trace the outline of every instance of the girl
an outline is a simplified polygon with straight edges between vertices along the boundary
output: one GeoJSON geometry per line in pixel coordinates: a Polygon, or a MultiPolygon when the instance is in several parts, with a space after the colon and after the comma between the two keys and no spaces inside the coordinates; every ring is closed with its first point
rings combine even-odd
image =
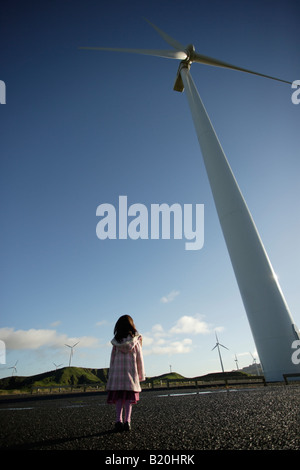
{"type": "Polygon", "coordinates": [[[123,315],[118,320],[114,329],[114,337],[111,342],[113,346],[110,363],[109,376],[106,388],[108,392],[107,403],[116,405],[116,416],[115,431],[131,430],[131,419],[132,405],[137,403],[139,399],[139,392],[141,392],[140,382],[145,380],[144,366],[142,350],[142,337],[137,331],[132,318],[128,315],[123,315]],[[123,405],[125,409],[125,421],[123,425],[123,405]]]}

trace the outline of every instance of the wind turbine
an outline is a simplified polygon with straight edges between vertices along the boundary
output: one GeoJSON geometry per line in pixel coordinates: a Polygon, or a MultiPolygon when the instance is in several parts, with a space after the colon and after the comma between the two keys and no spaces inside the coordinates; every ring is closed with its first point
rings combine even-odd
{"type": "Polygon", "coordinates": [[[236,354],[235,355],[235,361],[237,369],[238,370],[239,370],[238,361],[236,354]]]}
{"type": "Polygon", "coordinates": [[[60,364],[58,365],[53,362],[54,366],[55,364],[56,370],[63,364],[60,364]]]}
{"type": "Polygon", "coordinates": [[[226,349],[228,350],[229,349],[220,343],[219,342],[218,338],[216,333],[215,332],[216,338],[216,342],[217,340],[216,344],[212,350],[213,351],[216,347],[218,348],[218,352],[221,365],[222,371],[224,374],[224,370],[221,354],[219,345],[220,346],[221,346],[226,349]]]}
{"type": "Polygon", "coordinates": [[[71,364],[71,360],[73,356],[73,349],[79,342],[80,341],[76,342],[73,346],[71,346],[67,344],[64,345],[68,347],[71,349],[70,353],[69,364],[69,368],[71,364]]]}
{"type": "Polygon", "coordinates": [[[17,371],[16,366],[18,362],[18,360],[17,360],[14,366],[9,367],[8,369],[12,369],[12,377],[17,371]]]}
{"type": "Polygon", "coordinates": [[[173,90],[181,92],[185,90],[211,188],[220,223],[237,282],[261,363],[263,367],[265,377],[267,381],[283,381],[283,373],[300,373],[300,365],[293,364],[291,357],[291,347],[294,340],[300,338],[300,333],[294,322],[276,276],[248,208],[204,106],[191,76],[190,69],[192,62],[239,71],[289,84],[290,82],[246,69],[197,53],[193,45],[184,46],[154,25],[149,23],[172,48],[171,50],[158,50],[130,49],[95,47],[82,47],[81,49],[124,52],[150,55],[181,60],[173,90]]]}
{"type": "Polygon", "coordinates": [[[253,360],[253,364],[255,364],[256,370],[257,375],[259,375],[258,364],[257,366],[256,359],[250,351],[250,355],[251,355],[253,360]]]}

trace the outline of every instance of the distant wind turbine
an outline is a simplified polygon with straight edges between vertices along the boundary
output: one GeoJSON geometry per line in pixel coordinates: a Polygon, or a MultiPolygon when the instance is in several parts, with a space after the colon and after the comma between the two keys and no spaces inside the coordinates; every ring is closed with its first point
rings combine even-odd
{"type": "Polygon", "coordinates": [[[235,355],[235,361],[237,369],[238,370],[239,370],[238,361],[236,354],[235,355]]]}
{"type": "Polygon", "coordinates": [[[73,350],[75,347],[79,342],[79,341],[76,343],[72,346],[71,346],[67,344],[64,345],[68,347],[71,349],[70,353],[69,364],[69,368],[71,364],[71,360],[73,356],[73,350]]]}
{"type": "Polygon", "coordinates": [[[63,364],[60,364],[58,365],[53,362],[54,366],[55,365],[57,371],[58,367],[59,367],[63,364]]]}
{"type": "Polygon", "coordinates": [[[221,354],[219,345],[220,346],[221,346],[226,349],[228,350],[229,349],[220,343],[219,342],[218,338],[216,333],[215,332],[217,342],[216,343],[216,344],[212,350],[213,351],[217,346],[220,362],[222,370],[223,373],[224,371],[224,370],[221,354]]]}
{"type": "Polygon", "coordinates": [[[185,90],[215,203],[220,223],[229,254],[260,360],[262,364],[266,381],[283,381],[283,373],[299,373],[300,366],[293,363],[291,359],[291,348],[293,341],[300,339],[300,334],[291,315],[274,271],[242,194],[191,76],[190,69],[192,62],[243,72],[281,82],[291,84],[291,82],[259,73],[216,59],[197,53],[193,45],[184,46],[154,25],[149,23],[170,46],[172,50],[156,50],[89,47],[82,47],[81,49],[124,52],[150,55],[181,60],[173,90],[181,92],[185,90]]]}
{"type": "Polygon", "coordinates": [[[9,367],[8,369],[12,369],[12,377],[17,371],[16,366],[18,362],[18,360],[17,360],[14,366],[9,367]]]}
{"type": "Polygon", "coordinates": [[[250,355],[251,355],[253,360],[253,364],[255,364],[257,375],[259,375],[258,364],[257,366],[256,359],[250,351],[250,355]]]}

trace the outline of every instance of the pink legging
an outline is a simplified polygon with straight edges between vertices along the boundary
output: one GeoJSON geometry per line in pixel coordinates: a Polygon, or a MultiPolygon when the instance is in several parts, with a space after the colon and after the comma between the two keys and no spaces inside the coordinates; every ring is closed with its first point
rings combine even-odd
{"type": "Polygon", "coordinates": [[[116,421],[119,422],[123,422],[122,414],[123,410],[123,405],[124,403],[125,413],[125,422],[126,422],[130,423],[131,419],[132,405],[129,400],[126,400],[125,402],[121,399],[116,401],[116,421]]]}

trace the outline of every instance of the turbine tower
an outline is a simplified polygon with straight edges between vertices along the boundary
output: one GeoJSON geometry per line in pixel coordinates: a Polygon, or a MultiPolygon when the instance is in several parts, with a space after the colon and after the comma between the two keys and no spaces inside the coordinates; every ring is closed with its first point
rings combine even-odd
{"type": "Polygon", "coordinates": [[[68,347],[71,349],[70,353],[69,364],[69,368],[71,364],[71,360],[73,356],[73,349],[79,342],[79,341],[76,343],[72,346],[71,346],[67,344],[64,345],[68,347]]]}
{"type": "Polygon", "coordinates": [[[220,362],[222,371],[224,374],[224,370],[221,354],[219,345],[220,346],[221,346],[226,349],[228,350],[229,349],[220,343],[219,342],[218,338],[216,333],[215,332],[216,338],[216,342],[217,340],[216,344],[212,350],[213,351],[217,346],[220,362]]]}
{"type": "Polygon", "coordinates": [[[97,47],[84,47],[80,49],[103,50],[152,55],[161,57],[181,60],[173,90],[181,92],[185,90],[192,116],[221,227],[250,326],[265,377],[267,381],[283,381],[283,373],[300,373],[300,365],[293,364],[291,359],[292,353],[292,344],[295,339],[300,339],[299,331],[295,324],[271,264],[246,203],[231,169],[190,73],[190,65],[194,62],[217,67],[225,68],[291,84],[290,82],[246,69],[197,53],[193,45],[184,46],[154,25],[149,23],[172,48],[172,50],[166,50],[122,49],[97,47]]]}

